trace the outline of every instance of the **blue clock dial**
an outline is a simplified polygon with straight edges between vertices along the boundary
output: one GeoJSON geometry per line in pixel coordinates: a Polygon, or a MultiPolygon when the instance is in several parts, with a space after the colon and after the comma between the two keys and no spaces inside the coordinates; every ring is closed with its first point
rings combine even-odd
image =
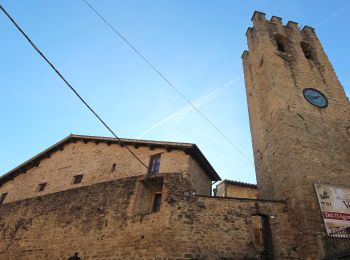
{"type": "Polygon", "coordinates": [[[320,108],[324,108],[327,107],[328,103],[328,101],[325,95],[319,91],[315,89],[311,88],[307,88],[303,90],[303,94],[306,100],[311,104],[315,106],[320,108]]]}

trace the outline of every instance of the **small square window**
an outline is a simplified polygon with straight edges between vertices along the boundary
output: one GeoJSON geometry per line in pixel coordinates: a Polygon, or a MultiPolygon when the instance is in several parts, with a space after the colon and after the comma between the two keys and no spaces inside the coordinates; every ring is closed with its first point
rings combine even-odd
{"type": "Polygon", "coordinates": [[[8,193],[2,193],[0,197],[0,204],[4,204],[3,203],[8,193]]]}
{"type": "Polygon", "coordinates": [[[41,192],[45,190],[47,183],[40,183],[38,186],[38,192],[41,192]]]}
{"type": "Polygon", "coordinates": [[[84,175],[77,175],[73,177],[73,184],[78,184],[82,182],[83,176],[84,175]]]}
{"type": "Polygon", "coordinates": [[[161,195],[163,194],[159,193],[155,193],[154,196],[153,203],[153,207],[152,211],[154,212],[158,212],[160,211],[161,201],[161,195]]]}
{"type": "Polygon", "coordinates": [[[151,175],[153,175],[159,172],[160,166],[160,162],[161,154],[157,154],[152,156],[151,156],[148,172],[151,175]]]}

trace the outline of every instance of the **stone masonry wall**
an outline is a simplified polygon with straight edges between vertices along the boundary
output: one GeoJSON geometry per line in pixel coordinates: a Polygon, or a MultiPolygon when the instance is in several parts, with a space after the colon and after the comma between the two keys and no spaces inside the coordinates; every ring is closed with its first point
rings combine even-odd
{"type": "Polygon", "coordinates": [[[164,197],[160,212],[138,215],[132,209],[136,204],[137,183],[152,184],[153,178],[143,176],[120,179],[96,184],[5,204],[0,206],[0,259],[66,259],[77,251],[83,259],[224,259],[242,259],[256,254],[251,244],[254,238],[251,227],[251,219],[253,214],[265,214],[270,217],[276,259],[296,259],[298,255],[298,246],[295,242],[295,236],[290,229],[285,203],[278,202],[191,196],[191,186],[182,174],[162,174],[155,178],[157,183],[162,178],[164,197]]]}
{"type": "MultiPolygon", "coordinates": [[[[6,183],[0,187],[0,193],[8,193],[4,202],[5,203],[23,199],[52,193],[74,188],[90,185],[96,183],[117,179],[133,176],[143,175],[147,173],[147,169],[143,166],[124,148],[116,144],[108,145],[104,143],[96,144],[92,142],[85,143],[80,141],[75,143],[71,143],[64,146],[64,150],[53,153],[51,157],[43,160],[38,167],[32,168],[25,173],[18,176],[13,180],[6,183]],[[73,176],[82,174],[83,178],[81,184],[73,184],[73,176]],[[48,182],[43,192],[38,192],[38,184],[48,182]]],[[[131,146],[129,147],[147,166],[151,155],[161,153],[160,172],[183,172],[188,177],[190,156],[179,150],[173,150],[167,153],[166,149],[157,148],[152,150],[146,147],[140,147],[137,149],[131,146]]],[[[201,171],[200,175],[206,180],[209,178],[201,171]]],[[[209,182],[207,190],[211,184],[209,182]]],[[[198,170],[203,171],[199,168],[198,170]]]]}
{"type": "Polygon", "coordinates": [[[252,19],[254,26],[247,31],[247,38],[249,50],[243,53],[244,71],[256,170],[259,198],[263,199],[288,200],[290,208],[290,214],[294,228],[299,230],[299,239],[304,248],[302,259],[321,259],[321,249],[317,241],[317,236],[326,232],[321,216],[313,183],[325,184],[349,188],[350,166],[350,104],[329,60],[314,30],[306,25],[301,31],[297,23],[289,21],[285,26],[277,16],[267,20],[263,13],[255,12],[252,19]],[[328,99],[329,105],[325,108],[319,108],[310,104],[303,96],[304,88],[314,88],[322,92],[328,99]],[[306,57],[301,46],[306,43],[311,47],[312,59],[306,57]],[[279,50],[277,43],[277,38],[284,47],[284,51],[279,50]]]}
{"type": "Polygon", "coordinates": [[[189,161],[189,177],[191,181],[193,189],[197,195],[211,195],[211,180],[205,172],[201,167],[194,159],[190,158],[189,161]]]}

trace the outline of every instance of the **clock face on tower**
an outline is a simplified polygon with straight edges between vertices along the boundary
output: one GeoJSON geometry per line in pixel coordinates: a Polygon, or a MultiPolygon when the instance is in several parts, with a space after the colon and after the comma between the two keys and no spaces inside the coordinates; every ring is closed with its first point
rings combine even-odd
{"type": "Polygon", "coordinates": [[[306,88],[303,90],[303,94],[306,100],[311,104],[315,106],[320,108],[324,108],[327,107],[328,103],[328,101],[325,95],[321,92],[315,89],[311,88],[306,88]]]}

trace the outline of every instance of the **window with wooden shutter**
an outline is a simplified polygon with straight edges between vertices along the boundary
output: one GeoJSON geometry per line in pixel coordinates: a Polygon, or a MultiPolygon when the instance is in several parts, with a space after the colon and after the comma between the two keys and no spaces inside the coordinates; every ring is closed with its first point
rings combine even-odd
{"type": "Polygon", "coordinates": [[[161,201],[161,195],[163,194],[159,193],[155,193],[154,195],[153,204],[153,212],[158,212],[160,211],[161,201]]]}
{"type": "Polygon", "coordinates": [[[152,156],[151,156],[148,172],[151,175],[153,175],[159,172],[160,166],[160,162],[161,154],[157,154],[152,156]]]}

